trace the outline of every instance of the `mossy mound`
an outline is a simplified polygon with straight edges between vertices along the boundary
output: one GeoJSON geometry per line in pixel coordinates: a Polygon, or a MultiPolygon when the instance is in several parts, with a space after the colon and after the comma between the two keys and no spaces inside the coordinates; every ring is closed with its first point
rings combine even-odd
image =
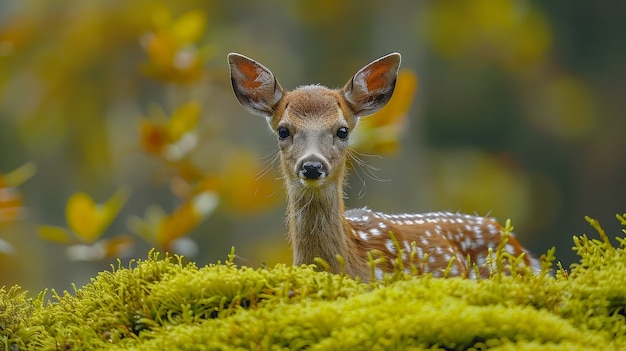
{"type": "Polygon", "coordinates": [[[591,221],[600,233],[601,240],[591,240],[585,236],[575,237],[575,248],[581,260],[568,271],[559,268],[554,276],[547,271],[553,259],[553,250],[544,257],[544,271],[540,274],[506,275],[495,273],[491,278],[477,281],[459,278],[440,279],[428,276],[412,277],[399,272],[377,282],[365,284],[345,276],[316,271],[314,266],[293,267],[285,265],[256,269],[235,266],[231,255],[226,262],[199,268],[192,263],[183,263],[181,258],[151,254],[146,261],[134,261],[126,268],[119,265],[110,271],[100,273],[91,283],[71,293],[43,292],[31,299],[17,287],[0,290],[0,349],[11,350],[291,350],[613,350],[626,349],[626,240],[619,238],[620,247],[614,247],[596,223],[591,221]]]}

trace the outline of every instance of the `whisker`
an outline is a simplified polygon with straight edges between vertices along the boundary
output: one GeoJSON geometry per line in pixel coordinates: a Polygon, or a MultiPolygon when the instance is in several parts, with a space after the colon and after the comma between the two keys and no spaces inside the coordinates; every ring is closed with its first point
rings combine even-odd
{"type": "Polygon", "coordinates": [[[275,146],[273,151],[272,151],[266,155],[261,158],[261,161],[265,163],[268,162],[272,163],[273,164],[279,156],[279,150],[277,146],[275,146]]]}
{"type": "MultiPolygon", "coordinates": [[[[261,158],[261,161],[264,165],[262,169],[254,175],[254,180],[259,181],[263,177],[269,173],[274,167],[275,162],[279,159],[279,154],[277,150],[261,158]]],[[[265,198],[269,198],[275,195],[278,191],[276,190],[271,193],[266,195],[265,198]]],[[[279,180],[283,178],[282,176],[274,179],[275,180],[279,180]]],[[[254,195],[257,195],[257,193],[260,189],[257,188],[254,195]]]]}
{"type": "Polygon", "coordinates": [[[349,157],[363,170],[364,174],[368,176],[370,179],[381,182],[385,181],[389,181],[389,179],[385,179],[378,176],[375,172],[380,170],[380,169],[366,162],[362,157],[374,157],[382,159],[381,155],[371,155],[357,152],[357,151],[350,149],[348,152],[349,157]]]}
{"type": "Polygon", "coordinates": [[[279,156],[278,152],[274,152],[274,153],[269,155],[262,158],[262,163],[264,163],[265,164],[263,168],[255,175],[255,180],[258,180],[257,181],[273,169],[274,167],[275,162],[278,160],[279,156]]]}
{"type": "MultiPolygon", "coordinates": [[[[354,169],[354,172],[358,178],[361,184],[361,187],[357,195],[358,199],[362,199],[363,198],[365,194],[366,184],[365,178],[360,173],[358,168],[362,168],[362,161],[349,153],[347,154],[352,158],[348,161],[352,165],[352,169],[354,169]],[[353,160],[356,163],[352,163],[353,160]]],[[[349,183],[348,185],[347,183],[346,187],[350,187],[349,183]]],[[[344,193],[344,198],[345,196],[345,191],[344,193]]]]}

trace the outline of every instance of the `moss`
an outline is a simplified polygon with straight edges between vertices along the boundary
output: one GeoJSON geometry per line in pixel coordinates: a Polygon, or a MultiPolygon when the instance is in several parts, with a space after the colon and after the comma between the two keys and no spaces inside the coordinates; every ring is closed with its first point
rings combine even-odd
{"type": "Polygon", "coordinates": [[[17,285],[6,290],[4,287],[0,289],[0,348],[3,350],[13,350],[50,349],[54,347],[54,343],[45,329],[41,324],[40,316],[43,309],[43,297],[45,292],[40,293],[37,299],[28,298],[25,293],[17,285]]]}
{"type": "Polygon", "coordinates": [[[585,235],[574,238],[574,249],[581,259],[568,270],[558,269],[554,275],[547,271],[554,260],[554,249],[543,257],[543,273],[507,275],[496,273],[489,279],[473,280],[458,278],[441,279],[425,276],[414,277],[397,272],[381,281],[365,284],[345,276],[321,272],[312,266],[295,267],[286,265],[257,269],[236,266],[232,261],[233,253],[226,262],[199,268],[193,263],[184,263],[180,257],[151,253],[146,260],[133,261],[126,268],[120,264],[92,279],[91,283],[70,293],[42,292],[33,300],[17,287],[0,290],[0,350],[84,350],[95,349],[128,350],[396,350],[597,350],[626,348],[626,246],[624,238],[618,238],[618,247],[614,246],[595,221],[588,220],[599,231],[600,239],[590,239],[585,235]]]}

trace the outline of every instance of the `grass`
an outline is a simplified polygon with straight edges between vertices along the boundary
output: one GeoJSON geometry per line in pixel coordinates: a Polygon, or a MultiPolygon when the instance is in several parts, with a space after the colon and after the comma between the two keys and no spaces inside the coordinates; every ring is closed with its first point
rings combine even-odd
{"type": "MultiPolygon", "coordinates": [[[[621,235],[615,247],[596,221],[588,219],[601,239],[592,239],[584,235],[574,237],[574,248],[580,259],[567,270],[559,267],[553,271],[554,249],[544,254],[542,273],[507,275],[495,271],[490,279],[437,278],[404,274],[404,269],[372,283],[363,283],[344,275],[321,272],[314,266],[279,265],[269,268],[239,267],[233,263],[234,252],[225,261],[203,267],[186,262],[180,257],[151,252],[146,260],[137,260],[124,267],[121,263],[99,274],[88,284],[71,292],[42,291],[32,298],[18,286],[0,289],[0,350],[373,350],[587,350],[626,349],[626,239],[621,235]]],[[[624,216],[617,217],[626,226],[624,216]]]]}

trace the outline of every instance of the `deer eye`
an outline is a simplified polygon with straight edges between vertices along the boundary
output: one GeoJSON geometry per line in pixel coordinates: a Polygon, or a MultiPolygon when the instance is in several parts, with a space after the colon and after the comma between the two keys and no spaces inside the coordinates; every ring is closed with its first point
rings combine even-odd
{"type": "Polygon", "coordinates": [[[346,127],[342,127],[338,129],[336,133],[337,137],[338,137],[341,139],[346,139],[348,136],[348,128],[346,127]]]}
{"type": "Polygon", "coordinates": [[[282,140],[288,138],[290,135],[289,129],[287,127],[281,126],[282,127],[278,127],[277,131],[279,138],[280,139],[282,140]]]}

